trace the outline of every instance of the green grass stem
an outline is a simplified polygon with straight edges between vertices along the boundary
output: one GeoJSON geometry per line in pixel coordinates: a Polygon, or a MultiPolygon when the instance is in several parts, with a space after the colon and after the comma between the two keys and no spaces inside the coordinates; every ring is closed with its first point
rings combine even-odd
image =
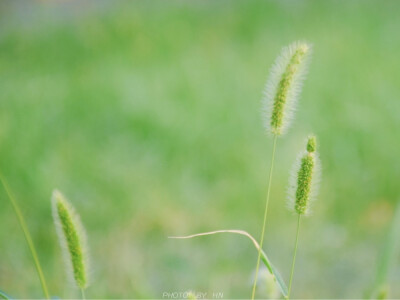
{"type": "Polygon", "coordinates": [[[275,153],[277,140],[277,135],[275,135],[273,141],[273,146],[271,160],[270,168],[268,185],[267,190],[266,202],[265,207],[264,214],[262,231],[260,239],[258,255],[255,275],[252,293],[252,299],[254,299],[255,295],[256,288],[258,276],[260,262],[261,256],[261,250],[263,246],[265,231],[268,208],[269,203],[271,186],[272,182],[273,169],[275,157],[275,153]]]}
{"type": "Polygon", "coordinates": [[[294,271],[295,264],[297,251],[298,246],[298,242],[300,226],[301,214],[298,214],[297,228],[296,233],[295,243],[293,257],[291,269],[291,273],[289,282],[288,295],[287,299],[290,299],[290,296],[294,271]]]}
{"type": "Polygon", "coordinates": [[[11,203],[16,215],[23,232],[33,258],[37,273],[40,280],[44,295],[46,299],[50,299],[45,278],[41,267],[35,247],[24,218],[17,203],[15,198],[12,193],[11,190],[2,174],[0,174],[0,179],[11,203]]]}

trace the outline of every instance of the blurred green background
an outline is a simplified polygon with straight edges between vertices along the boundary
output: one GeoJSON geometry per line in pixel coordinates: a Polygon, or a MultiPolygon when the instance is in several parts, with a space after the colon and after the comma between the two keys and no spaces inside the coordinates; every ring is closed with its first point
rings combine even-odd
{"type": "MultiPolygon", "coordinates": [[[[312,217],[305,219],[302,225],[293,292],[294,298],[361,298],[373,283],[378,257],[399,196],[400,102],[400,38],[400,1],[314,1],[1,1],[0,6],[0,167],[15,193],[33,236],[52,296],[75,297],[78,293],[68,282],[51,215],[50,198],[53,187],[63,191],[79,211],[88,234],[91,256],[92,283],[87,292],[88,298],[161,298],[163,292],[183,291],[222,292],[226,298],[249,298],[257,254],[251,243],[242,237],[220,235],[183,241],[169,240],[167,236],[230,228],[247,230],[259,239],[272,143],[263,128],[260,110],[260,100],[269,69],[282,47],[296,40],[307,40],[314,45],[312,61],[293,124],[288,134],[279,140],[266,236],[265,250],[288,282],[296,219],[285,207],[286,189],[290,169],[308,133],[313,132],[319,137],[322,172],[320,195],[312,217]]],[[[9,201],[0,189],[0,288],[15,297],[34,298],[42,295],[31,257],[9,201]]],[[[390,275],[393,297],[399,296],[400,267],[397,263],[390,275]]]]}

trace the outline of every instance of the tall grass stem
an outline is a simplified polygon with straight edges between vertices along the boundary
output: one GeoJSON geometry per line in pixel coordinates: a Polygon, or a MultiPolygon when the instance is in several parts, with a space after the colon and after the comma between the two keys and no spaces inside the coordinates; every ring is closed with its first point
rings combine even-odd
{"type": "Polygon", "coordinates": [[[297,251],[298,246],[298,242],[300,226],[301,214],[298,214],[297,228],[296,233],[295,243],[293,257],[291,271],[290,279],[289,283],[288,292],[288,298],[286,299],[290,299],[291,290],[295,264],[297,251]]]}
{"type": "Polygon", "coordinates": [[[257,282],[260,263],[261,255],[261,250],[263,246],[265,231],[268,209],[272,179],[274,162],[275,158],[275,154],[277,139],[278,135],[274,135],[272,152],[270,168],[268,185],[267,190],[267,192],[266,201],[264,214],[262,231],[260,239],[260,249],[259,247],[257,262],[255,275],[252,293],[252,300],[254,300],[257,282]]]}
{"type": "Polygon", "coordinates": [[[34,261],[34,262],[43,291],[46,299],[50,299],[45,278],[39,261],[37,253],[24,218],[17,203],[15,198],[12,193],[11,190],[2,174],[0,174],[0,179],[9,198],[14,210],[18,220],[23,232],[29,248],[34,261]]]}

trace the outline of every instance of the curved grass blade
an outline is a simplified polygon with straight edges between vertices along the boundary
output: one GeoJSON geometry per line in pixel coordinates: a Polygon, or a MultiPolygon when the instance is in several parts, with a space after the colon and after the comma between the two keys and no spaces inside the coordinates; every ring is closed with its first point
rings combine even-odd
{"type": "Polygon", "coordinates": [[[46,299],[50,299],[50,298],[46,282],[36,250],[24,218],[15,198],[3,175],[0,172],[0,180],[4,188],[14,210],[18,220],[23,232],[34,262],[43,291],[46,299]]]}
{"type": "Polygon", "coordinates": [[[229,233],[242,235],[248,237],[252,242],[256,248],[261,254],[261,259],[274,279],[277,284],[282,295],[286,298],[288,294],[288,290],[286,285],[279,272],[270,261],[267,256],[265,252],[261,249],[256,239],[247,232],[242,230],[219,230],[215,231],[200,233],[187,236],[172,236],[168,238],[175,239],[188,239],[201,236],[211,235],[223,233],[229,233]]]}

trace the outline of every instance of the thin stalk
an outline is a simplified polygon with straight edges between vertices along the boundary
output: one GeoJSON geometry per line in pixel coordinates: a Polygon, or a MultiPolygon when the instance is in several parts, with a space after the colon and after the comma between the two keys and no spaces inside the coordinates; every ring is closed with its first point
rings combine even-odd
{"type": "Polygon", "coordinates": [[[86,299],[84,290],[85,289],[81,288],[81,292],[82,298],[84,300],[86,299]]]}
{"type": "Polygon", "coordinates": [[[260,247],[258,251],[258,255],[256,269],[255,277],[253,286],[252,295],[252,300],[254,300],[257,282],[260,263],[261,255],[261,250],[263,246],[264,237],[266,224],[267,215],[269,202],[270,194],[272,179],[273,169],[275,157],[275,152],[277,140],[277,135],[274,135],[273,146],[271,160],[270,168],[268,185],[267,190],[266,202],[265,207],[263,223],[262,231],[260,239],[260,247]]]}
{"type": "Polygon", "coordinates": [[[34,245],[24,218],[14,197],[5,179],[1,173],[0,175],[0,179],[3,185],[12,205],[18,220],[23,232],[33,258],[36,269],[40,280],[44,295],[46,299],[50,299],[47,287],[46,282],[39,260],[34,245]]]}
{"type": "Polygon", "coordinates": [[[299,213],[298,218],[296,234],[295,244],[293,257],[291,271],[290,280],[289,282],[288,295],[287,299],[290,299],[290,295],[291,291],[292,283],[294,272],[295,263],[297,251],[298,245],[299,232],[300,226],[300,222],[301,216],[299,213]]]}

